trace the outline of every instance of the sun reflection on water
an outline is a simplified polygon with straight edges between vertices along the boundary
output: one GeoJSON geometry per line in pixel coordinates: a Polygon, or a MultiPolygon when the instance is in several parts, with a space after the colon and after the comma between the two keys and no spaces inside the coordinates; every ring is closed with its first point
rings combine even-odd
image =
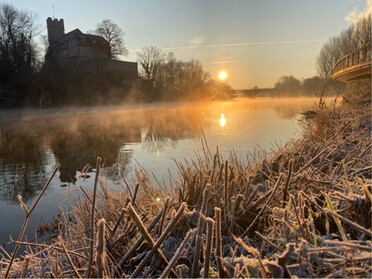
{"type": "Polygon", "coordinates": [[[226,119],[224,114],[221,114],[220,116],[219,123],[222,128],[225,127],[226,123],[226,119]]]}

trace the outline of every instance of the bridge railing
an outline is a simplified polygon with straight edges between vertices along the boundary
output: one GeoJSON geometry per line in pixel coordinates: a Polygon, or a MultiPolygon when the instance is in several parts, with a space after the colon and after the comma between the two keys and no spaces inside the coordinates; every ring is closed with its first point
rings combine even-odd
{"type": "Polygon", "coordinates": [[[372,52],[371,50],[372,44],[369,44],[350,53],[338,60],[334,67],[334,74],[343,70],[349,67],[351,67],[364,62],[371,61],[372,52]]]}

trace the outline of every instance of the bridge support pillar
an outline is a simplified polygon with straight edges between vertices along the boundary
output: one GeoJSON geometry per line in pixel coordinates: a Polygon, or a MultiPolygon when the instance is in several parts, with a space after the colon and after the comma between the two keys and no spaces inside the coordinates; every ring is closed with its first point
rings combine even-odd
{"type": "Polygon", "coordinates": [[[372,84],[371,75],[370,74],[362,76],[346,81],[346,84],[344,94],[343,94],[347,102],[349,101],[350,102],[354,104],[359,104],[370,103],[371,101],[371,88],[372,84]]]}

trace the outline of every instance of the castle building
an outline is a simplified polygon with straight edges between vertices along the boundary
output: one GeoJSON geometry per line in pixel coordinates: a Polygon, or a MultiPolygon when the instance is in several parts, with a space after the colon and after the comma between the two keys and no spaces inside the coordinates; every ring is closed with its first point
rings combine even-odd
{"type": "Polygon", "coordinates": [[[89,60],[104,59],[109,59],[110,45],[103,37],[95,35],[82,33],[78,28],[66,33],[65,32],[63,19],[53,19],[49,17],[47,21],[48,38],[50,49],[50,57],[52,61],[60,64],[68,62],[80,62],[89,60]]]}
{"type": "Polygon", "coordinates": [[[66,33],[65,32],[63,19],[53,19],[49,17],[47,20],[47,26],[49,46],[49,58],[52,62],[60,65],[79,64],[79,68],[87,72],[88,73],[97,69],[108,71],[114,75],[123,76],[123,84],[132,84],[138,77],[138,66],[136,62],[121,61],[109,59],[110,49],[110,45],[103,37],[95,35],[82,33],[78,28],[66,33]]]}

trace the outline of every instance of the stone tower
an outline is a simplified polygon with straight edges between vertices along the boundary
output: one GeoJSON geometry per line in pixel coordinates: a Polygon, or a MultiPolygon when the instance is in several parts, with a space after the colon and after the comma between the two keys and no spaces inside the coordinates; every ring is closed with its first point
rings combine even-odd
{"type": "Polygon", "coordinates": [[[59,19],[53,19],[50,17],[48,17],[47,20],[47,25],[48,37],[49,45],[51,45],[55,43],[61,36],[65,34],[64,29],[64,23],[63,19],[57,20],[59,19]]]}

